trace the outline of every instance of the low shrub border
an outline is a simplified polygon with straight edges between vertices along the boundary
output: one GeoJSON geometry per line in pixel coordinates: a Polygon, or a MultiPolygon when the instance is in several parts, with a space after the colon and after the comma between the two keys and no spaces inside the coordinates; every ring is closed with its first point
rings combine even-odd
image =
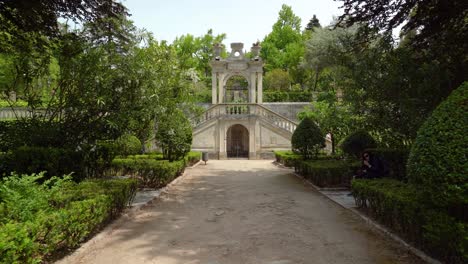
{"type": "Polygon", "coordinates": [[[379,157],[387,164],[384,165],[388,166],[389,172],[386,176],[398,180],[406,182],[407,181],[406,172],[406,166],[409,154],[409,149],[403,149],[405,148],[400,149],[382,148],[374,148],[365,150],[379,157]]]}
{"type": "Polygon", "coordinates": [[[160,157],[159,156],[153,155],[134,155],[124,158],[117,158],[112,161],[111,172],[112,175],[131,175],[137,178],[139,183],[139,187],[154,188],[160,188],[165,186],[181,174],[187,165],[194,164],[200,160],[201,152],[190,152],[184,159],[176,161],[170,162],[166,160],[155,159],[160,157]]]}
{"type": "Polygon", "coordinates": [[[287,167],[294,167],[296,161],[300,160],[303,158],[298,154],[293,153],[295,152],[289,151],[274,151],[276,162],[277,162],[287,167]]]}
{"type": "Polygon", "coordinates": [[[349,187],[352,177],[353,173],[357,167],[361,166],[359,163],[342,160],[324,159],[319,160],[309,160],[303,161],[303,160],[296,162],[295,167],[295,172],[301,175],[308,180],[309,180],[315,185],[319,187],[349,187]]]}
{"type": "Polygon", "coordinates": [[[400,235],[408,241],[432,256],[448,263],[467,263],[468,259],[468,223],[458,221],[454,218],[449,216],[444,210],[438,210],[425,206],[425,203],[421,202],[422,194],[417,187],[394,179],[377,179],[371,180],[360,179],[352,181],[352,192],[358,206],[374,218],[400,235]]]}
{"type": "Polygon", "coordinates": [[[130,203],[136,192],[137,182],[132,179],[106,180],[87,180],[78,184],[73,182],[69,176],[62,179],[53,178],[41,185],[36,182],[41,177],[25,175],[21,176],[15,175],[5,179],[0,188],[1,201],[0,206],[0,263],[39,263],[49,258],[55,254],[76,247],[93,233],[103,227],[105,223],[119,215],[122,210],[130,203]]]}

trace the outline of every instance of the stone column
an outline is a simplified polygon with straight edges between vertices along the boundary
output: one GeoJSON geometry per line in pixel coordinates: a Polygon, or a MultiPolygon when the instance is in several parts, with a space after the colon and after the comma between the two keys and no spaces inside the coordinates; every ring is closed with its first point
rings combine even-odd
{"type": "Polygon", "coordinates": [[[217,72],[216,74],[213,70],[212,75],[212,104],[216,104],[217,102],[217,88],[218,90],[217,83],[217,72]]]}
{"type": "Polygon", "coordinates": [[[218,154],[219,159],[227,159],[226,146],[226,121],[222,120],[220,120],[218,124],[219,124],[219,156],[218,154]]]}
{"type": "Polygon", "coordinates": [[[261,72],[260,72],[258,73],[257,74],[257,87],[258,91],[257,98],[257,103],[262,104],[263,102],[263,86],[262,88],[263,81],[263,77],[261,72]]]}
{"type": "Polygon", "coordinates": [[[250,103],[256,103],[256,73],[254,72],[253,71],[250,75],[250,103]]]}
{"type": "Polygon", "coordinates": [[[219,93],[218,98],[218,103],[223,103],[224,99],[224,78],[225,74],[224,73],[220,73],[219,75],[218,82],[219,90],[218,88],[219,93]]]}

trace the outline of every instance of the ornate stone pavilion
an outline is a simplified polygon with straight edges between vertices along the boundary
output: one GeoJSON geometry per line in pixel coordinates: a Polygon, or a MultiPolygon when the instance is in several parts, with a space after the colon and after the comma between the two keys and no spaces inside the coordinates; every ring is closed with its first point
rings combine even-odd
{"type": "Polygon", "coordinates": [[[212,104],[204,113],[201,118],[194,123],[192,150],[209,152],[210,158],[220,159],[233,158],[247,158],[252,159],[271,158],[274,150],[291,150],[291,136],[297,125],[296,122],[266,107],[263,103],[262,76],[263,61],[259,56],[260,46],[255,43],[251,48],[251,58],[244,57],[243,43],[232,43],[229,57],[225,59],[220,57],[222,45],[214,45],[214,57],[211,62],[212,70],[212,104]]]}

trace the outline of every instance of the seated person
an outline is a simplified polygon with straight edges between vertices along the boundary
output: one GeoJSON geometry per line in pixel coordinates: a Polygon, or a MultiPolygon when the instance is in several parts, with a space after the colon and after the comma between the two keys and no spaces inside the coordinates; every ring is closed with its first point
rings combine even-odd
{"type": "Polygon", "coordinates": [[[357,171],[355,178],[359,178],[370,179],[379,178],[384,176],[384,169],[383,162],[377,157],[368,152],[364,152],[362,155],[362,164],[361,168],[357,171]]]}

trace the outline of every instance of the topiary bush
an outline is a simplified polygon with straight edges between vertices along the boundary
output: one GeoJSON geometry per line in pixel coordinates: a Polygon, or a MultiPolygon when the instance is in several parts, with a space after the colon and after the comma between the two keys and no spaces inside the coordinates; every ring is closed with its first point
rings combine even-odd
{"type": "Polygon", "coordinates": [[[425,199],[433,205],[443,210],[448,210],[449,214],[464,221],[468,221],[468,161],[467,157],[468,141],[465,134],[468,130],[468,82],[466,82],[457,89],[452,92],[447,99],[440,104],[431,115],[419,129],[408,159],[407,172],[409,182],[422,188],[425,194],[425,199]]]}
{"type": "Polygon", "coordinates": [[[141,142],[136,136],[128,134],[124,134],[115,141],[116,147],[116,151],[118,155],[132,155],[141,153],[142,149],[142,144],[141,142]]]}
{"type": "Polygon", "coordinates": [[[320,129],[310,117],[305,117],[297,127],[292,136],[291,142],[293,151],[297,153],[301,154],[304,159],[311,159],[317,157],[318,153],[320,149],[325,147],[325,137],[320,129]]]}
{"type": "Polygon", "coordinates": [[[374,138],[367,132],[363,130],[359,130],[352,133],[346,137],[343,141],[340,146],[344,153],[355,157],[360,158],[361,153],[366,149],[369,148],[373,148],[377,147],[377,144],[374,138]]]}

